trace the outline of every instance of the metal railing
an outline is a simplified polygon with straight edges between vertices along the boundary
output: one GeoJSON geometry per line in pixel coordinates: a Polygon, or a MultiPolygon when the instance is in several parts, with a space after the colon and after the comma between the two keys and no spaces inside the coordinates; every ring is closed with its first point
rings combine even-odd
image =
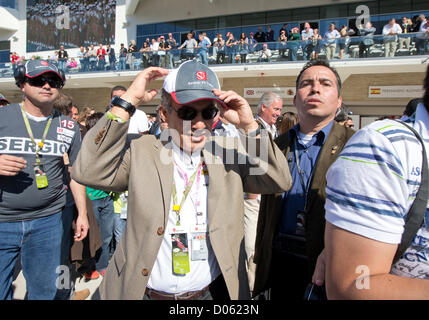
{"type": "MultiPolygon", "coordinates": [[[[283,63],[309,60],[317,57],[331,60],[346,59],[385,58],[393,59],[399,56],[429,55],[429,35],[421,33],[409,33],[395,36],[387,36],[377,35],[361,37],[354,36],[330,40],[326,39],[299,40],[295,41],[275,42],[251,44],[238,44],[219,46],[215,44],[205,50],[200,48],[163,50],[129,53],[123,57],[116,55],[114,60],[110,60],[108,55],[103,61],[95,57],[87,58],[72,57],[77,63],[77,67],[68,67],[71,57],[68,62],[53,61],[67,73],[102,72],[111,72],[141,70],[150,66],[158,66],[166,68],[176,68],[185,60],[196,59],[209,65],[242,64],[269,63],[283,63]]],[[[12,77],[15,65],[7,63],[0,65],[0,77],[12,77]]]]}

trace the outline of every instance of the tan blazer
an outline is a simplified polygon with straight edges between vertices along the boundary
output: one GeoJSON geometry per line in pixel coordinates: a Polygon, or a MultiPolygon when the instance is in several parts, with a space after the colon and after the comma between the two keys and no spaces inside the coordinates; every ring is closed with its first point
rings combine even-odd
{"type": "MultiPolygon", "coordinates": [[[[152,136],[144,136],[132,141],[130,147],[125,149],[128,123],[121,124],[103,117],[85,136],[81,150],[73,167],[72,176],[79,183],[98,189],[106,189],[114,191],[129,190],[127,225],[118,247],[107,269],[106,275],[99,288],[100,299],[143,299],[145,289],[163,239],[169,213],[173,178],[172,152],[162,141],[152,136]]],[[[236,157],[244,152],[237,139],[222,137],[212,137],[203,151],[209,174],[208,207],[209,235],[213,249],[226,283],[231,299],[249,299],[250,295],[245,265],[243,207],[243,191],[262,194],[280,192],[290,188],[291,182],[287,161],[270,137],[266,137],[260,141],[268,146],[268,162],[266,175],[249,175],[251,166],[248,164],[240,165],[235,160],[233,164],[226,164],[222,155],[226,142],[236,146],[228,147],[236,157]],[[218,157],[208,150],[208,146],[216,146],[218,157]]]]}

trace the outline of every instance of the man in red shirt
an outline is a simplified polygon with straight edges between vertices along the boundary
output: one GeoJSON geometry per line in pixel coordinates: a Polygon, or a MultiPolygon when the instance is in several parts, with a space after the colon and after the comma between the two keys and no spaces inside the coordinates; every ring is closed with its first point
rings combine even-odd
{"type": "Polygon", "coordinates": [[[12,54],[11,52],[10,58],[10,62],[11,60],[13,72],[15,72],[17,64],[17,59],[18,61],[19,57],[16,53],[17,52],[13,52],[12,54]]]}
{"type": "Polygon", "coordinates": [[[98,49],[97,48],[98,64],[98,70],[105,70],[105,60],[106,50],[104,49],[102,44],[100,42],[100,45],[98,49]]]}

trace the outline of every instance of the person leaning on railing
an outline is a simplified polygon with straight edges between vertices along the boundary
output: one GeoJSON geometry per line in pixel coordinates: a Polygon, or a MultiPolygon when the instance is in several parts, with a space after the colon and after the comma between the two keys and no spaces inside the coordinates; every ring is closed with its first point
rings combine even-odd
{"type": "Polygon", "coordinates": [[[358,28],[358,34],[363,37],[363,38],[359,45],[359,58],[369,57],[368,56],[369,49],[374,43],[373,36],[376,30],[377,29],[372,26],[372,23],[368,21],[365,25],[365,27],[364,28],[361,24],[358,28]]]}

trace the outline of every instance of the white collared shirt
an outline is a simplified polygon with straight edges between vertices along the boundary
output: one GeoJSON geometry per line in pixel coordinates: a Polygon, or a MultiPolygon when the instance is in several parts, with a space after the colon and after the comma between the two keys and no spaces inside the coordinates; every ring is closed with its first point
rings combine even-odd
{"type": "Polygon", "coordinates": [[[265,129],[269,131],[271,134],[274,140],[276,137],[277,139],[278,133],[277,129],[275,125],[270,125],[261,118],[260,116],[256,115],[256,119],[259,119],[263,125],[265,129]]]}
{"type": "MultiPolygon", "coordinates": [[[[203,218],[206,222],[208,232],[208,217],[207,213],[208,197],[208,184],[209,180],[208,175],[201,175],[199,187],[197,185],[199,179],[196,178],[190,192],[183,205],[180,211],[180,219],[181,225],[187,230],[188,246],[190,268],[190,272],[182,276],[173,274],[172,253],[171,230],[176,224],[176,214],[173,210],[173,199],[171,199],[167,226],[162,243],[148,282],[148,287],[155,290],[167,293],[180,293],[200,290],[208,285],[219,276],[221,272],[210,242],[207,231],[208,260],[196,261],[192,261],[191,234],[190,230],[195,224],[197,211],[203,212],[203,218]],[[197,200],[201,202],[197,208],[197,200]]],[[[184,171],[189,178],[198,168],[200,163],[203,159],[200,152],[194,152],[191,156],[183,152],[176,144],[172,143],[173,147],[174,171],[174,181],[176,186],[178,202],[180,203],[185,189],[185,182],[180,171],[184,171]],[[181,166],[179,170],[177,166],[181,166]]]]}

